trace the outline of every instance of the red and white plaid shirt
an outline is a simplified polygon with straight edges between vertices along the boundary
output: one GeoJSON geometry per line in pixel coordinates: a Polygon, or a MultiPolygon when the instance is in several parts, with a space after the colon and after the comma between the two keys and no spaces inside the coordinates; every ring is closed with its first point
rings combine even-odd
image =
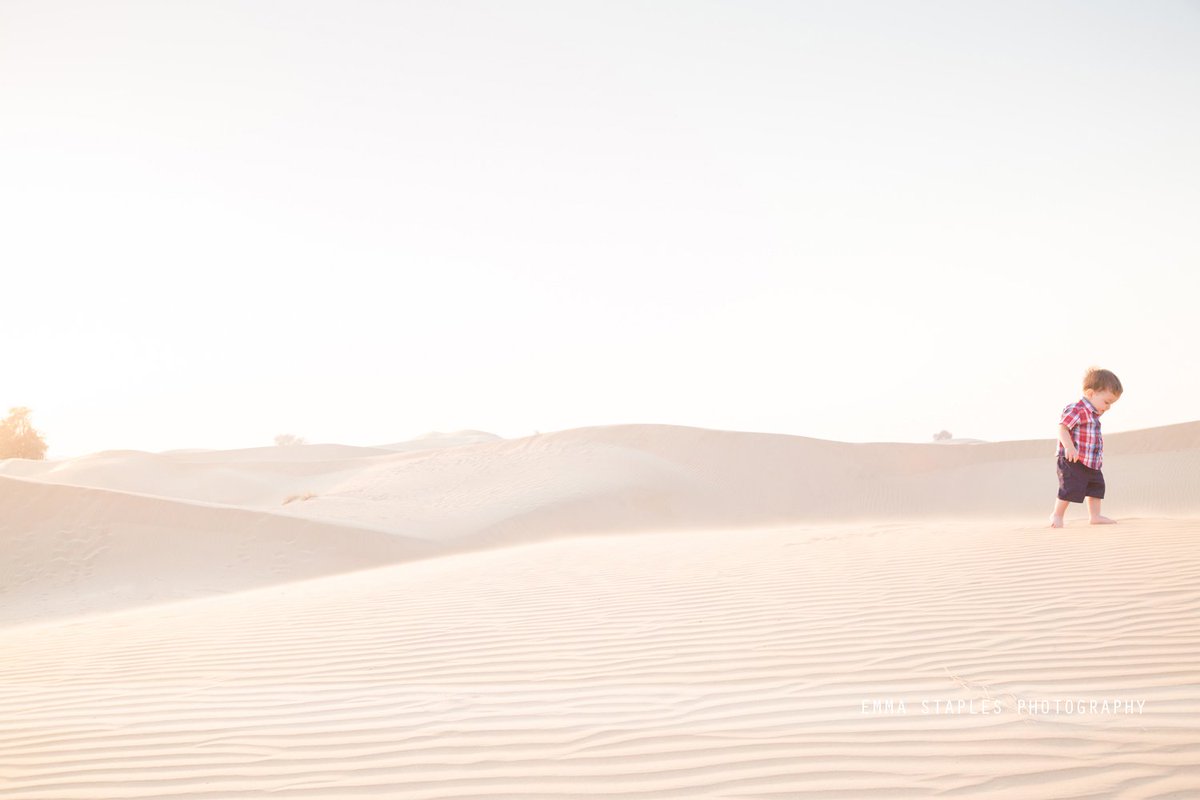
{"type": "MultiPolygon", "coordinates": [[[[1085,397],[1075,403],[1065,407],[1060,418],[1060,424],[1066,425],[1070,430],[1073,441],[1079,454],[1080,463],[1097,470],[1101,469],[1103,461],[1103,442],[1100,421],[1094,407],[1085,397]]],[[[1057,455],[1065,455],[1065,449],[1060,441],[1057,450],[1057,455]]]]}

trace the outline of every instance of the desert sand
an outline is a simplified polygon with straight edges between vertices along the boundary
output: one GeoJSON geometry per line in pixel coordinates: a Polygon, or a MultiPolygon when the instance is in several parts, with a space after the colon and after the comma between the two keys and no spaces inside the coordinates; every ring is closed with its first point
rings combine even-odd
{"type": "Polygon", "coordinates": [[[1107,514],[1120,524],[1091,527],[1081,506],[1072,506],[1063,530],[1047,528],[1056,489],[1053,441],[939,444],[849,444],[792,436],[648,425],[584,428],[509,440],[470,430],[372,448],[326,444],[229,451],[106,452],[60,462],[0,461],[0,796],[7,800],[307,798],[1197,798],[1200,794],[1200,434],[1199,422],[1106,436],[1107,514]]]}

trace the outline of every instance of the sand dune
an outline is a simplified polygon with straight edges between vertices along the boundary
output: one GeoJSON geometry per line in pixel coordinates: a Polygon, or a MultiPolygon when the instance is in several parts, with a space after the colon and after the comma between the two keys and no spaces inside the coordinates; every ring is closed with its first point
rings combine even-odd
{"type": "MultiPolygon", "coordinates": [[[[1056,492],[1052,440],[989,443],[948,447],[931,444],[850,444],[774,434],[733,432],[660,425],[626,425],[577,429],[511,440],[491,440],[486,433],[434,439],[444,446],[407,451],[320,445],[182,454],[108,453],[67,462],[6,462],[0,472],[42,481],[114,489],[263,510],[446,542],[459,539],[508,541],[571,533],[850,520],[939,519],[979,516],[1027,520],[1042,515],[1056,492]],[[283,503],[299,495],[313,495],[303,502],[283,503]]],[[[1200,422],[1108,436],[1106,473],[1126,514],[1200,514],[1200,493],[1194,490],[1200,469],[1200,422]]]]}
{"type": "Polygon", "coordinates": [[[0,798],[220,798],[783,797],[1200,798],[1200,551],[1200,423],[1106,436],[1109,526],[1043,527],[1054,493],[1053,442],[856,445],[793,437],[660,426],[592,427],[512,440],[450,436],[433,448],[344,448],[334,445],[160,454],[120,452],[60,463],[0,462],[0,740],[0,798]]]}
{"type": "Polygon", "coordinates": [[[97,612],[225,592],[375,566],[424,555],[433,549],[428,543],[411,538],[240,509],[114,491],[42,483],[0,476],[0,625],[97,612]]]}

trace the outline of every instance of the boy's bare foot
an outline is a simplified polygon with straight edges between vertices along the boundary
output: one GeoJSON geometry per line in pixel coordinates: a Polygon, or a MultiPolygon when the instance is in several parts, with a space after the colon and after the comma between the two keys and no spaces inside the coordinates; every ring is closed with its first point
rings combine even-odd
{"type": "Polygon", "coordinates": [[[1051,523],[1050,526],[1052,528],[1061,528],[1064,526],[1063,517],[1059,516],[1052,515],[1050,518],[1051,523]]]}
{"type": "Polygon", "coordinates": [[[1102,516],[1091,518],[1090,524],[1118,524],[1115,520],[1102,516]]]}

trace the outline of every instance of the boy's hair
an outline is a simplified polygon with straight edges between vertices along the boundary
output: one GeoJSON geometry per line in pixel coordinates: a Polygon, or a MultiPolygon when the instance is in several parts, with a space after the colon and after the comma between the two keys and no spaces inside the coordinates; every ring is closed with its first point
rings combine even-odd
{"type": "Polygon", "coordinates": [[[1083,390],[1091,389],[1095,391],[1110,391],[1117,395],[1123,394],[1123,389],[1120,381],[1114,373],[1106,369],[1102,369],[1093,366],[1088,369],[1084,377],[1083,390]]]}

